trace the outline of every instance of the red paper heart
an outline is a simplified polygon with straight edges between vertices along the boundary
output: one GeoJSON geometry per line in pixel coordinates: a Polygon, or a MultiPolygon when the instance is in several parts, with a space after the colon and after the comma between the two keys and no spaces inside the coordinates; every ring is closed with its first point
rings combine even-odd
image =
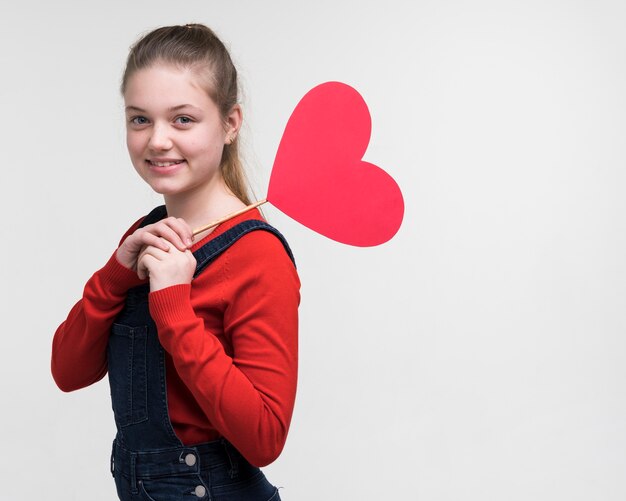
{"type": "Polygon", "coordinates": [[[313,230],[337,241],[356,246],[372,246],[384,243],[394,236],[402,222],[404,207],[401,191],[393,178],[380,168],[361,159],[368,145],[371,131],[371,119],[366,103],[354,88],[339,82],[328,82],[315,87],[304,96],[291,115],[280,143],[272,170],[267,199],[284,213],[313,230]]]}

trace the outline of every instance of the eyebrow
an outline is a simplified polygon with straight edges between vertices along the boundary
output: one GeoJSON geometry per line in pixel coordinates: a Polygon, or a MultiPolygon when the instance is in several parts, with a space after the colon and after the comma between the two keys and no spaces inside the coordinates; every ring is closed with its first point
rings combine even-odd
{"type": "MultiPolygon", "coordinates": [[[[191,108],[195,110],[200,111],[198,108],[190,104],[183,104],[179,105],[168,108],[167,112],[172,112],[177,111],[184,108],[191,108]]],[[[125,108],[126,112],[130,111],[134,111],[144,113],[147,111],[143,109],[136,106],[130,105],[125,108]]]]}

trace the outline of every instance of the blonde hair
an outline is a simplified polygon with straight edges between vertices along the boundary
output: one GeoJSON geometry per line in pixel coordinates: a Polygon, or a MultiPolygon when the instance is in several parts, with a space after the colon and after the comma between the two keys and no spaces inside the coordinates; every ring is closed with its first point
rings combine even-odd
{"type": "MultiPolygon", "coordinates": [[[[225,123],[228,116],[238,101],[238,92],[237,71],[225,46],[211,29],[201,24],[188,24],[186,25],[161,27],[150,32],[138,40],[130,49],[121,84],[121,94],[125,93],[128,81],[136,71],[161,63],[171,64],[176,67],[193,70],[206,83],[205,89],[216,104],[225,123]]],[[[237,135],[231,143],[224,146],[220,167],[226,185],[244,204],[250,204],[249,185],[240,159],[237,135]]]]}

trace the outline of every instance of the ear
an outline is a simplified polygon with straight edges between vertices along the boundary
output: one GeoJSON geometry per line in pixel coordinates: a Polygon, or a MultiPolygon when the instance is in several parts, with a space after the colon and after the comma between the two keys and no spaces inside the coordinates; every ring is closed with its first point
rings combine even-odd
{"type": "Polygon", "coordinates": [[[225,142],[228,144],[232,142],[237,135],[242,125],[243,117],[241,106],[239,104],[235,104],[226,118],[226,135],[225,142]]]}

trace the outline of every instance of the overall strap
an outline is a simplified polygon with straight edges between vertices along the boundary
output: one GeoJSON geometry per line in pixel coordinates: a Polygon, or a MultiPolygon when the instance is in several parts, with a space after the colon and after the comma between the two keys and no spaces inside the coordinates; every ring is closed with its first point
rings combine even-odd
{"type": "Polygon", "coordinates": [[[145,217],[140,224],[139,227],[140,228],[144,227],[150,224],[156,223],[167,216],[166,205],[162,205],[155,208],[147,215],[145,217]]]}
{"type": "Polygon", "coordinates": [[[247,220],[240,223],[213,239],[193,253],[197,263],[196,271],[194,277],[198,276],[207,266],[239,239],[251,231],[260,230],[268,231],[276,236],[282,243],[289,257],[295,266],[295,260],[291,250],[284,236],[275,228],[263,221],[259,220],[247,220]]]}
{"type": "MultiPolygon", "coordinates": [[[[260,220],[246,220],[233,227],[217,237],[213,239],[193,253],[197,263],[196,270],[194,274],[194,278],[200,274],[207,266],[239,239],[251,231],[262,230],[267,231],[275,235],[282,243],[289,257],[295,266],[295,260],[292,252],[285,238],[277,229],[265,222],[260,220]]],[[[166,205],[161,205],[152,210],[143,220],[138,227],[141,227],[155,223],[167,216],[166,205]]]]}

